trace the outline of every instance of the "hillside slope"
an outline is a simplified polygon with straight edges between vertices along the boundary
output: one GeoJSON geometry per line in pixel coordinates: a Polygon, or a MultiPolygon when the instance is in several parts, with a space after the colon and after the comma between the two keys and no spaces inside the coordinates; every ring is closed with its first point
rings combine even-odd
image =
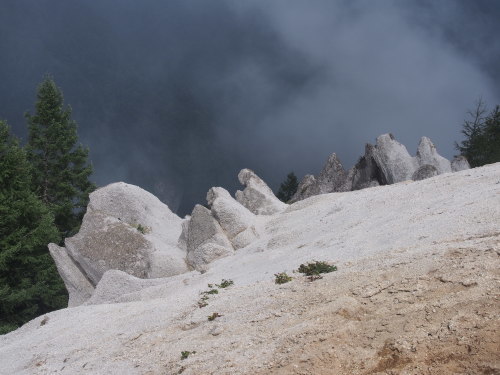
{"type": "Polygon", "coordinates": [[[206,273],[192,272],[164,279],[158,279],[139,290],[127,292],[127,285],[115,285],[117,293],[93,297],[90,304],[54,312],[34,320],[14,332],[0,337],[0,374],[88,373],[103,374],[363,374],[500,373],[500,303],[500,163],[489,166],[443,175],[417,182],[406,182],[352,192],[315,196],[292,205],[283,213],[258,219],[260,239],[232,256],[213,262],[206,273]],[[311,283],[294,271],[300,264],[312,260],[324,260],[337,264],[339,270],[311,283]],[[207,307],[199,308],[197,304],[208,283],[218,283],[223,279],[233,279],[234,285],[210,296],[207,307]],[[286,271],[295,278],[289,284],[274,284],[274,273],[286,271]],[[181,351],[197,352],[181,361],[181,351]],[[206,318],[215,312],[223,315],[211,322],[206,318]]]}

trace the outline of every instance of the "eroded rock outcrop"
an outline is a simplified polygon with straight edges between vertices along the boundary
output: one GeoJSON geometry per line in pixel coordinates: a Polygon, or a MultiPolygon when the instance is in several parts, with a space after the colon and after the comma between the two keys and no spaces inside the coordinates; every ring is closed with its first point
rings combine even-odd
{"type": "Polygon", "coordinates": [[[387,183],[386,177],[377,163],[376,148],[370,144],[365,144],[365,154],[358,161],[349,174],[352,178],[351,186],[351,190],[357,190],[382,185],[386,185],[387,183]]]}
{"type": "Polygon", "coordinates": [[[455,156],[451,163],[451,167],[453,172],[461,171],[462,170],[466,170],[471,168],[467,160],[464,156],[460,155],[461,156],[455,156]]]}
{"type": "Polygon", "coordinates": [[[435,146],[432,142],[428,137],[422,137],[419,143],[416,156],[417,164],[421,167],[425,165],[430,165],[435,167],[438,175],[439,174],[452,172],[451,165],[450,161],[438,154],[435,146]]]}
{"type": "Polygon", "coordinates": [[[306,175],[300,183],[297,191],[292,199],[291,203],[307,198],[314,195],[355,190],[401,182],[407,180],[419,180],[432,177],[439,174],[453,172],[471,168],[463,156],[455,157],[452,162],[438,154],[435,146],[428,137],[422,137],[419,143],[416,156],[412,157],[408,152],[405,146],[398,142],[392,134],[384,134],[376,138],[376,145],[366,144],[364,156],[360,157],[356,165],[346,173],[335,154],[331,155],[319,176],[306,175]]]}
{"type": "Polygon", "coordinates": [[[296,201],[301,200],[314,195],[322,194],[341,191],[346,191],[346,185],[347,173],[344,169],[340,161],[335,153],[332,153],[329,157],[322,170],[316,179],[313,175],[306,175],[300,183],[296,193],[292,198],[290,202],[292,203],[296,201]]]}
{"type": "Polygon", "coordinates": [[[377,137],[374,155],[376,163],[381,170],[388,184],[391,184],[408,180],[410,180],[415,170],[418,168],[416,160],[409,154],[405,146],[397,141],[392,134],[385,134],[377,137]]]}
{"type": "Polygon", "coordinates": [[[264,181],[257,176],[251,169],[242,169],[238,175],[238,178],[241,184],[245,186],[244,191],[237,191],[235,195],[238,202],[256,215],[271,215],[282,211],[286,208],[286,204],[280,201],[274,194],[264,181]]]}
{"type": "Polygon", "coordinates": [[[220,225],[208,209],[200,205],[196,205],[193,210],[189,221],[189,225],[187,235],[187,260],[188,264],[197,270],[202,271],[207,270],[207,265],[217,259],[234,254],[234,248],[220,225]]]}
{"type": "Polygon", "coordinates": [[[80,305],[90,298],[94,291],[94,285],[79,268],[75,262],[69,256],[65,248],[52,243],[48,245],[48,247],[51,255],[55,261],[57,269],[63,280],[69,295],[68,307],[72,307],[80,305]]]}
{"type": "Polygon", "coordinates": [[[424,164],[417,169],[412,176],[412,180],[414,181],[418,181],[433,177],[438,175],[439,173],[437,168],[433,165],[428,164],[424,164]]]}
{"type": "Polygon", "coordinates": [[[316,178],[312,175],[308,174],[304,176],[304,177],[300,182],[298,186],[297,190],[293,197],[291,199],[289,203],[293,203],[307,198],[310,197],[316,183],[316,178]]]}
{"type": "Polygon", "coordinates": [[[236,249],[244,247],[254,241],[257,237],[256,231],[254,225],[255,219],[255,215],[242,205],[232,198],[228,191],[220,187],[215,187],[210,189],[207,195],[207,200],[208,204],[211,208],[211,213],[221,226],[228,238],[236,249]]]}
{"type": "Polygon", "coordinates": [[[94,288],[107,270],[120,270],[139,278],[154,278],[171,276],[189,271],[185,258],[187,254],[176,245],[181,232],[181,219],[171,212],[169,208],[153,195],[136,186],[120,183],[115,183],[97,190],[90,195],[90,201],[78,235],[65,239],[65,247],[57,248],[51,245],[51,253],[70,293],[70,298],[76,305],[88,297],[90,288],[83,280],[87,280],[94,288]],[[78,276],[76,270],[82,274],[78,276]]]}

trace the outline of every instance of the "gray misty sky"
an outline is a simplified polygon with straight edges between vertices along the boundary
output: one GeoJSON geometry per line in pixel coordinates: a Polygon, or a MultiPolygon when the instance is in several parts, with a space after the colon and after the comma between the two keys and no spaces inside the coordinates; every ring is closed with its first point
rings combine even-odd
{"type": "Polygon", "coordinates": [[[292,169],[300,178],[306,173],[318,173],[329,154],[336,151],[346,168],[350,168],[363,152],[365,142],[373,142],[378,135],[391,131],[414,155],[420,136],[430,136],[443,156],[450,158],[455,154],[453,142],[461,139],[460,129],[467,112],[481,96],[490,108],[500,102],[500,0],[320,0],[174,1],[152,0],[4,0],[0,1],[0,118],[6,119],[20,138],[26,139],[26,123],[22,113],[33,110],[36,86],[48,71],[60,86],[79,126],[80,141],[90,148],[95,180],[99,185],[120,181],[136,184],[154,193],[181,215],[190,212],[195,203],[204,203],[208,188],[221,185],[232,192],[239,187],[236,175],[241,168],[252,168],[275,189],[292,169]]]}

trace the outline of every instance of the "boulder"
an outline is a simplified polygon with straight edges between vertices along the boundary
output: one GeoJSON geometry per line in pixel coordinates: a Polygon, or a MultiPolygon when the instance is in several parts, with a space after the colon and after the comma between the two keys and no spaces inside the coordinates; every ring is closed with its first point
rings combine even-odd
{"type": "Polygon", "coordinates": [[[187,258],[188,264],[197,270],[202,271],[207,269],[207,265],[217,259],[233,254],[234,250],[232,245],[220,225],[208,209],[200,205],[196,205],[193,210],[189,224],[187,246],[187,258]]]}
{"type": "Polygon", "coordinates": [[[286,209],[287,205],[279,200],[265,182],[261,179],[250,169],[242,169],[238,175],[238,178],[241,184],[245,186],[245,190],[236,192],[236,200],[253,213],[257,215],[271,215],[282,211],[286,209]]]}
{"type": "MultiPolygon", "coordinates": [[[[417,164],[421,167],[428,165],[434,166],[436,168],[437,174],[447,173],[451,172],[451,164],[449,160],[445,158],[438,154],[435,146],[432,142],[428,137],[422,137],[419,143],[416,156],[417,164]]],[[[427,168],[428,172],[430,170],[427,168]]]]}
{"type": "Polygon", "coordinates": [[[467,160],[464,156],[460,155],[459,156],[455,156],[451,163],[451,168],[453,172],[470,169],[470,166],[467,160]]]}
{"type": "Polygon", "coordinates": [[[410,156],[405,146],[395,140],[394,136],[391,134],[385,134],[378,137],[376,143],[375,161],[383,174],[388,184],[391,184],[411,179],[412,175],[418,167],[416,160],[410,156]]]}
{"type": "Polygon", "coordinates": [[[55,262],[57,269],[63,280],[69,295],[68,307],[72,307],[80,305],[89,299],[92,295],[94,291],[94,286],[68,254],[66,248],[50,243],[48,246],[50,253],[55,262]]]}
{"type": "Polygon", "coordinates": [[[233,245],[235,249],[241,248],[246,246],[252,242],[257,238],[256,232],[254,227],[255,215],[231,197],[228,191],[220,187],[212,187],[207,194],[207,201],[211,209],[212,216],[216,219],[233,245]]]}
{"type": "MultiPolygon", "coordinates": [[[[120,270],[140,278],[167,277],[190,271],[185,260],[186,252],[177,247],[177,241],[181,233],[181,219],[171,212],[169,208],[157,198],[139,187],[122,183],[115,183],[97,190],[90,194],[90,200],[79,233],[65,240],[67,254],[89,282],[95,287],[105,272],[113,269],[120,270]]],[[[60,256],[60,252],[52,252],[60,256]]]]}
{"type": "Polygon", "coordinates": [[[439,174],[438,169],[433,165],[427,164],[425,164],[421,166],[413,173],[412,180],[417,181],[423,180],[428,178],[433,177],[439,174]]]}

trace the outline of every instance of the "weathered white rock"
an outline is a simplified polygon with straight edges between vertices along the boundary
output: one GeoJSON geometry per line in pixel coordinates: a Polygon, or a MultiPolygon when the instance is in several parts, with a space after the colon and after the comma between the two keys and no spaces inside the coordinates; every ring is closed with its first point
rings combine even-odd
{"type": "Polygon", "coordinates": [[[451,172],[451,164],[449,160],[445,158],[438,154],[435,146],[431,140],[427,137],[422,137],[419,143],[416,156],[417,164],[421,167],[425,165],[431,165],[435,167],[437,171],[437,174],[447,173],[451,172]]]}
{"type": "Polygon", "coordinates": [[[271,215],[282,211],[286,209],[287,205],[279,200],[265,182],[261,179],[250,169],[243,169],[238,173],[238,178],[241,184],[246,186],[245,190],[236,192],[236,200],[253,213],[257,215],[271,215]]]}
{"type": "Polygon", "coordinates": [[[464,156],[460,155],[459,156],[455,156],[451,163],[451,167],[453,172],[470,169],[470,166],[467,160],[464,156]]]}
{"type": "Polygon", "coordinates": [[[98,283],[92,296],[85,304],[90,305],[108,303],[114,303],[119,302],[119,298],[124,295],[138,291],[150,287],[164,284],[166,280],[157,278],[153,279],[145,279],[137,278],[125,272],[117,270],[109,270],[104,273],[99,283],[98,283]]]}
{"type": "Polygon", "coordinates": [[[214,218],[218,221],[225,233],[236,249],[244,247],[251,243],[257,238],[255,230],[253,227],[255,220],[255,215],[231,197],[228,191],[220,187],[212,187],[207,194],[207,200],[208,204],[211,208],[211,212],[214,218]],[[245,235],[239,235],[245,232],[245,235]]]}
{"type": "MultiPolygon", "coordinates": [[[[123,271],[140,278],[148,278],[165,277],[183,273],[189,270],[185,260],[186,252],[177,247],[177,242],[181,232],[181,219],[171,212],[168,207],[153,195],[136,186],[120,183],[115,183],[97,190],[90,195],[90,201],[79,232],[74,236],[65,240],[67,253],[73,262],[94,287],[98,283],[105,272],[114,269],[123,271]]],[[[60,256],[60,252],[53,253],[60,256]]]]}
{"type": "Polygon", "coordinates": [[[188,264],[197,270],[207,270],[207,265],[217,259],[233,254],[234,250],[232,245],[220,225],[208,209],[200,205],[196,205],[193,210],[189,223],[187,247],[187,258],[188,264]]]}
{"type": "Polygon", "coordinates": [[[385,177],[388,184],[391,184],[411,179],[412,175],[418,167],[416,160],[410,156],[405,146],[395,140],[394,136],[391,134],[385,134],[377,137],[376,145],[375,160],[385,177]]]}
{"type": "Polygon", "coordinates": [[[411,180],[418,181],[433,177],[439,174],[438,169],[433,165],[427,164],[420,166],[414,173],[411,180]]]}
{"type": "Polygon", "coordinates": [[[55,262],[57,269],[63,280],[69,295],[68,307],[72,307],[80,305],[89,299],[92,295],[94,291],[94,286],[86,277],[67,253],[66,248],[50,243],[48,246],[50,253],[55,262]]]}

